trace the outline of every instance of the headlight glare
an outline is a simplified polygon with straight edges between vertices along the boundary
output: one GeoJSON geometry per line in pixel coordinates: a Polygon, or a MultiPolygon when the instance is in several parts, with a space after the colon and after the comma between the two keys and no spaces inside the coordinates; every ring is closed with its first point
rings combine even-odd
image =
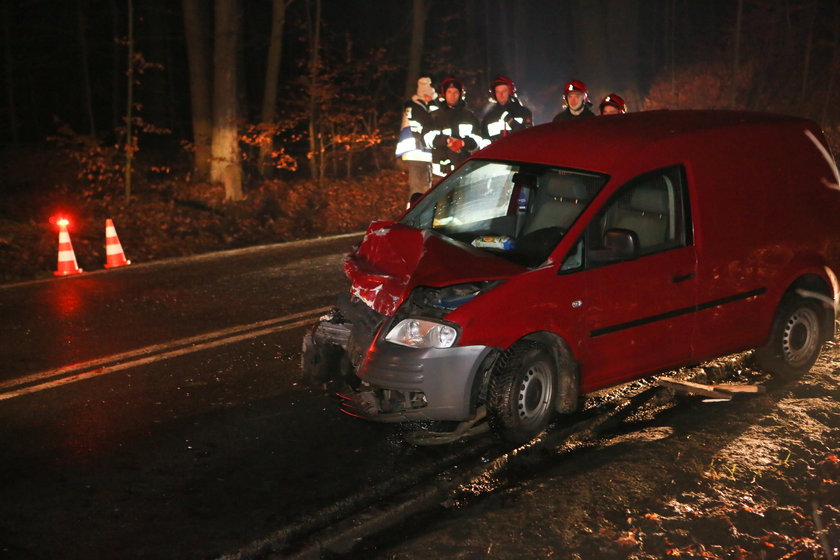
{"type": "Polygon", "coordinates": [[[384,340],[401,345],[416,348],[450,348],[455,342],[459,333],[455,327],[437,322],[413,318],[401,320],[386,336],[384,340]]]}

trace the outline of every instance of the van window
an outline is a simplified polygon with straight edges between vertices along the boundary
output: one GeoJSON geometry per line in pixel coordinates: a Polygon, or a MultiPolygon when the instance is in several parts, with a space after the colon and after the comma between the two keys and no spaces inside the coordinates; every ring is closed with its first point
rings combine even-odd
{"type": "Polygon", "coordinates": [[[471,160],[445,179],[414,206],[402,219],[403,224],[420,229],[429,229],[482,250],[492,252],[509,260],[531,267],[542,264],[563,236],[607,181],[604,175],[539,165],[482,160],[471,160]]]}
{"type": "Polygon", "coordinates": [[[631,181],[618,190],[593,219],[587,230],[587,265],[596,266],[630,258],[648,255],[692,244],[684,170],[680,165],[643,175],[631,181]],[[633,254],[623,253],[626,243],[622,240],[627,240],[632,246],[633,254]],[[617,238],[619,247],[610,246],[617,238]]]}

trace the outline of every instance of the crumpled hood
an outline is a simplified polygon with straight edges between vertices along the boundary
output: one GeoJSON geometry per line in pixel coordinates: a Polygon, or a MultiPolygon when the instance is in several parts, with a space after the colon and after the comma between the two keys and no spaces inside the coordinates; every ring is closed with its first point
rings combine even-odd
{"type": "Polygon", "coordinates": [[[352,283],[351,294],[363,301],[374,310],[388,316],[392,316],[414,287],[419,285],[437,287],[474,281],[489,280],[507,277],[524,272],[525,268],[487,252],[454,241],[430,230],[420,230],[390,221],[379,221],[371,223],[359,248],[345,258],[344,271],[352,283]]]}

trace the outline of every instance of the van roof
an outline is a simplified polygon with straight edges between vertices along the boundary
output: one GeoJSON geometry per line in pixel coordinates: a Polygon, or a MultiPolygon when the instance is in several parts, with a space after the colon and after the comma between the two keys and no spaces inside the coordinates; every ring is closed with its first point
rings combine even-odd
{"type": "MultiPolygon", "coordinates": [[[[740,128],[739,136],[745,140],[754,134],[757,141],[766,134],[766,125],[776,126],[782,124],[782,128],[819,130],[814,122],[801,118],[765,113],[736,111],[698,110],[678,111],[658,110],[590,118],[540,125],[503,138],[477,153],[475,157],[540,163],[610,173],[619,158],[660,146],[694,133],[719,130],[730,135],[734,128],[740,128]]],[[[701,134],[704,143],[708,144],[708,134],[701,134]]]]}

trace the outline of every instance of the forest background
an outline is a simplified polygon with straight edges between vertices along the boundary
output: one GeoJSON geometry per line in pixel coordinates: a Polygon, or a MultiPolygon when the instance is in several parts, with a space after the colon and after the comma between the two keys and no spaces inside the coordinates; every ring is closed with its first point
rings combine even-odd
{"type": "Polygon", "coordinates": [[[84,269],[101,268],[105,261],[104,220],[112,217],[127,255],[134,262],[364,229],[371,219],[397,217],[405,205],[406,175],[393,155],[402,104],[415,91],[417,76],[460,76],[466,84],[468,105],[480,117],[488,107],[488,84],[497,73],[513,77],[522,102],[533,110],[536,123],[547,122],[562,106],[562,87],[571,77],[588,82],[593,103],[612,90],[626,98],[631,111],[686,108],[747,109],[803,116],[819,122],[837,154],[840,149],[840,4],[835,0],[460,0],[381,0],[374,2],[340,2],[328,0],[1,0],[3,80],[0,111],[0,281],[6,282],[50,275],[56,264],[56,219],[67,217],[77,258],[84,269]]]}

